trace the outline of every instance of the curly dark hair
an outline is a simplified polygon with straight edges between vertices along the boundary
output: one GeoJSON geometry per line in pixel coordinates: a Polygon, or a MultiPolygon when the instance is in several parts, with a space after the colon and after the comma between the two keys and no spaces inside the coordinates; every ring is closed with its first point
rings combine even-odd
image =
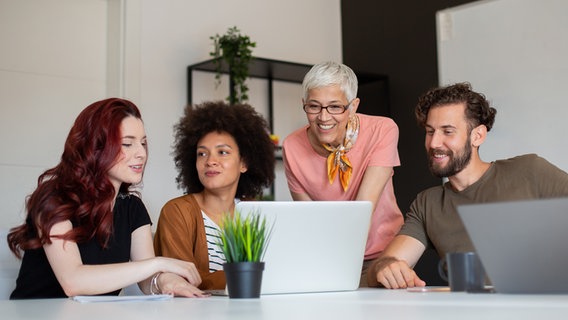
{"type": "Polygon", "coordinates": [[[429,110],[433,108],[445,105],[459,103],[465,103],[466,107],[465,115],[469,122],[470,130],[482,124],[486,126],[488,132],[490,131],[494,123],[497,110],[489,105],[489,103],[483,94],[473,91],[469,83],[463,82],[443,87],[433,88],[421,96],[415,109],[415,115],[419,125],[425,127],[429,110]]]}
{"type": "Polygon", "coordinates": [[[226,132],[234,138],[239,148],[241,158],[249,169],[240,176],[237,189],[237,197],[241,199],[249,199],[254,198],[262,193],[264,188],[272,185],[275,177],[274,168],[275,164],[274,145],[269,136],[269,128],[266,120],[250,105],[240,104],[229,105],[221,101],[215,101],[193,106],[189,105],[185,108],[184,115],[174,127],[175,139],[173,155],[175,164],[179,172],[176,181],[179,188],[184,188],[186,193],[199,193],[205,188],[199,179],[196,167],[197,155],[197,142],[207,134],[213,132],[226,132]]]}

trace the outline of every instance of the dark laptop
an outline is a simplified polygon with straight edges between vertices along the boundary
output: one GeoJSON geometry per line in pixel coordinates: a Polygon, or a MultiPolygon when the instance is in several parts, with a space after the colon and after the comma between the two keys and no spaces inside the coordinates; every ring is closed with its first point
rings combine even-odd
{"type": "Polygon", "coordinates": [[[496,292],[501,293],[568,293],[568,198],[534,200],[478,204],[458,206],[458,211],[463,222],[496,292]]]}

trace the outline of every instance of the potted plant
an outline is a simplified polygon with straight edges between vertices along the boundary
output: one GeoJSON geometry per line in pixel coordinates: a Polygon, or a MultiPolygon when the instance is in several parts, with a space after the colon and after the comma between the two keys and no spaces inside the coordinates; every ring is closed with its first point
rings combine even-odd
{"type": "Polygon", "coordinates": [[[226,33],[222,36],[218,34],[209,38],[213,41],[214,48],[209,54],[214,58],[213,63],[215,64],[216,72],[215,78],[217,87],[220,83],[224,61],[228,66],[230,94],[227,98],[229,104],[242,103],[248,100],[248,87],[245,83],[249,73],[249,64],[252,59],[252,48],[256,47],[256,42],[252,42],[248,36],[241,34],[238,28],[235,26],[228,29],[226,33]]]}
{"type": "Polygon", "coordinates": [[[231,298],[258,298],[260,294],[264,264],[262,260],[268,244],[272,228],[267,226],[266,218],[262,216],[257,212],[251,212],[245,218],[239,211],[235,211],[233,216],[228,214],[223,217],[219,235],[219,245],[225,256],[226,262],[223,266],[226,278],[229,296],[231,298]]]}

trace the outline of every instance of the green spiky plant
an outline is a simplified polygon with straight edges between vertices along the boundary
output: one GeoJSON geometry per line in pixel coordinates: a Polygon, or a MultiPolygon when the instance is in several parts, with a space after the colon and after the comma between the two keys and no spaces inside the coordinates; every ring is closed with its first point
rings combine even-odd
{"type": "Polygon", "coordinates": [[[267,225],[266,218],[261,216],[258,212],[252,212],[244,218],[239,211],[235,211],[233,217],[227,214],[223,217],[219,235],[219,244],[224,254],[227,263],[246,262],[261,262],[269,242],[272,228],[267,225]]]}
{"type": "Polygon", "coordinates": [[[248,87],[246,82],[249,72],[249,64],[252,59],[252,48],[256,47],[256,42],[252,42],[248,36],[241,34],[238,28],[235,26],[228,29],[224,35],[217,34],[209,38],[213,41],[213,50],[209,54],[214,58],[213,62],[215,65],[216,73],[215,77],[217,87],[221,81],[221,73],[223,61],[227,63],[229,69],[230,89],[230,94],[227,98],[230,104],[242,103],[248,100],[248,87]]]}

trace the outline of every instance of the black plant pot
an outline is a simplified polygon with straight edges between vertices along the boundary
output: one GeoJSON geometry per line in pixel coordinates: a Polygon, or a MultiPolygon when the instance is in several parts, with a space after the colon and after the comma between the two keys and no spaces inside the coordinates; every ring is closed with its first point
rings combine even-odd
{"type": "Polygon", "coordinates": [[[225,273],[229,296],[231,298],[259,298],[261,292],[262,276],[264,268],[264,262],[239,262],[237,263],[224,263],[223,268],[225,273]]]}

